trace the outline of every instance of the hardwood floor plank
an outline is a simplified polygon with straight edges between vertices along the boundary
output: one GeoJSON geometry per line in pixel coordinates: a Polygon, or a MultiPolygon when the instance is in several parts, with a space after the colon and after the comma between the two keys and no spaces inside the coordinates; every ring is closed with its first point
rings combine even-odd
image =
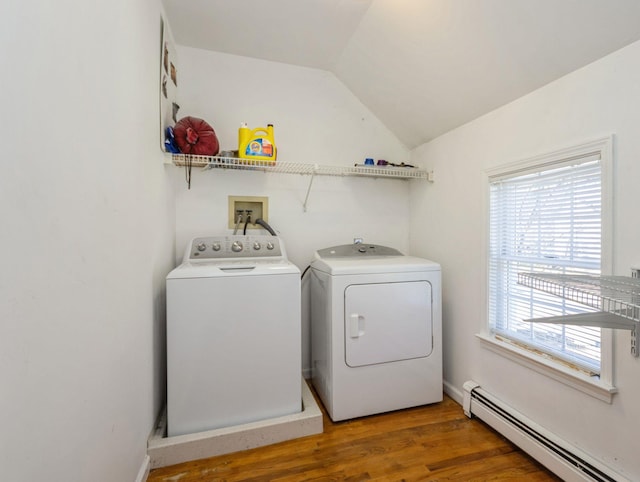
{"type": "Polygon", "coordinates": [[[466,463],[433,472],[434,480],[484,481],[516,480],[523,481],[537,480],[542,481],[559,481],[560,479],[549,473],[545,473],[544,469],[520,452],[512,452],[507,454],[487,458],[477,463],[466,463]],[[536,475],[541,477],[536,479],[536,475]]]}
{"type": "Polygon", "coordinates": [[[478,420],[466,418],[459,405],[446,396],[442,403],[334,423],[324,414],[324,433],[272,445],[152,470],[147,482],[205,482],[242,481],[246,482],[355,481],[418,481],[423,480],[496,481],[505,480],[556,481],[560,480],[508,441],[478,420]]]}

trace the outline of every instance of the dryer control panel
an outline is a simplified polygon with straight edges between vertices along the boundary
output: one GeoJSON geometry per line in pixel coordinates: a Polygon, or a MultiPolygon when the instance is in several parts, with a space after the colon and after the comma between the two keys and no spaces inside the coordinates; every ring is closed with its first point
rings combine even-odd
{"type": "Polygon", "coordinates": [[[278,237],[266,235],[227,235],[225,236],[215,236],[194,238],[191,242],[185,257],[185,261],[192,261],[200,259],[206,259],[210,260],[217,259],[260,258],[285,258],[284,249],[281,241],[278,237]]]}
{"type": "Polygon", "coordinates": [[[353,243],[355,244],[336,246],[318,250],[317,253],[318,257],[323,258],[342,258],[380,256],[403,256],[403,254],[396,249],[384,246],[366,243],[353,243]]]}

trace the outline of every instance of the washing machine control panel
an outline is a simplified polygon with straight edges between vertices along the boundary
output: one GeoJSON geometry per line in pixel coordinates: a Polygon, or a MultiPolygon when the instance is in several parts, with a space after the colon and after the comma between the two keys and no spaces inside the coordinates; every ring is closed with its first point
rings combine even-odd
{"type": "Polygon", "coordinates": [[[192,261],[202,259],[255,258],[281,258],[285,257],[284,248],[281,241],[278,237],[267,235],[228,235],[224,236],[201,237],[193,239],[185,256],[186,260],[192,261]]]}

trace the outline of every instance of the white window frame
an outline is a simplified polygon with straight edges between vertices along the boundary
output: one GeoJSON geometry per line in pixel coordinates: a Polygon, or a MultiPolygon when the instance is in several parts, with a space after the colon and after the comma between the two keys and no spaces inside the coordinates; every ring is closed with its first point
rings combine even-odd
{"type": "Polygon", "coordinates": [[[601,369],[599,377],[590,376],[585,372],[566,365],[552,358],[543,356],[503,340],[491,333],[489,326],[489,258],[488,254],[489,238],[489,195],[490,183],[496,179],[552,168],[568,161],[591,155],[598,155],[601,161],[602,177],[602,238],[601,271],[602,275],[611,274],[613,263],[613,246],[612,242],[613,222],[613,136],[608,136],[575,146],[485,170],[484,182],[486,231],[485,240],[485,280],[486,292],[484,298],[486,304],[482,331],[477,336],[484,347],[513,361],[608,403],[611,403],[613,395],[617,390],[613,382],[613,330],[603,328],[601,332],[601,369]]]}

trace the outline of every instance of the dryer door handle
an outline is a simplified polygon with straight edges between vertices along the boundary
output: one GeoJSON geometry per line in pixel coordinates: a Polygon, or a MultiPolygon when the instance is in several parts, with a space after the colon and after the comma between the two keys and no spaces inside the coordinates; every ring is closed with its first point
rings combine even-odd
{"type": "Polygon", "coordinates": [[[356,313],[352,313],[350,316],[349,325],[349,333],[351,338],[356,338],[360,337],[364,335],[364,316],[360,315],[356,313]]]}

